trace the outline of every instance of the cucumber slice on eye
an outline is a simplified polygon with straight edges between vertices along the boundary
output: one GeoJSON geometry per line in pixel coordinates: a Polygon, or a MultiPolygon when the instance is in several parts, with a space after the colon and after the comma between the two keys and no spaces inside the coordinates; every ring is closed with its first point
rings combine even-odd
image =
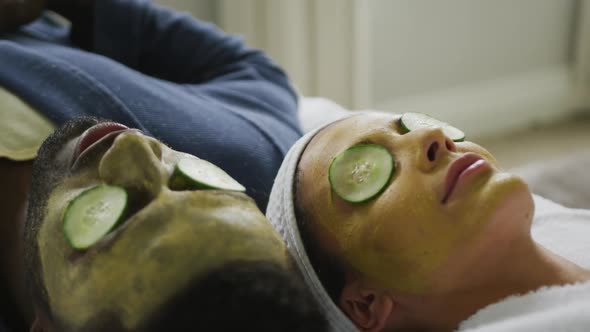
{"type": "Polygon", "coordinates": [[[203,189],[214,189],[243,192],[247,189],[220,168],[209,162],[198,158],[186,158],[177,163],[171,182],[171,187],[182,189],[186,188],[203,189]]]}
{"type": "Polygon", "coordinates": [[[346,201],[353,203],[360,203],[368,201],[382,192],[388,183],[394,172],[395,166],[393,158],[387,149],[379,145],[368,144],[354,146],[341,153],[333,159],[329,169],[329,180],[332,190],[340,197],[346,201]]]}
{"type": "Polygon", "coordinates": [[[70,202],[66,210],[64,217],[63,229],[67,240],[73,248],[82,250],[88,248],[97,242],[110,232],[123,216],[127,206],[127,192],[121,187],[106,185],[99,185],[83,192],[70,202]]]}
{"type": "Polygon", "coordinates": [[[465,135],[462,131],[457,128],[442,121],[436,119],[428,115],[420,113],[404,113],[401,118],[400,122],[403,128],[407,132],[418,129],[423,128],[429,128],[438,127],[442,129],[445,135],[451,139],[456,142],[464,141],[465,135]]]}

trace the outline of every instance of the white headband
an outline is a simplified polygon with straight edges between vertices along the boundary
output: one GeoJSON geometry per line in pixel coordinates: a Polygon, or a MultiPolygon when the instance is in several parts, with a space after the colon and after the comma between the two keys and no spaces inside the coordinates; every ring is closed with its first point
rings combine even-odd
{"type": "Polygon", "coordinates": [[[309,132],[297,141],[291,148],[287,154],[279,170],[272,189],[267,209],[266,217],[284,240],[300,271],[307,286],[311,291],[328,321],[332,332],[359,332],[354,325],[333,302],[324,288],[310,262],[301,238],[295,214],[294,201],[294,181],[300,157],[308,143],[319,131],[327,126],[326,124],[309,132]]]}

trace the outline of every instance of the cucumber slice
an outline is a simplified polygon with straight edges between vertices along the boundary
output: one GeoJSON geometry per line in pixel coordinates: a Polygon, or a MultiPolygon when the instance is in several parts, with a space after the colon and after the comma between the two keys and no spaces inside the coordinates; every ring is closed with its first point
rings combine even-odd
{"type": "Polygon", "coordinates": [[[171,182],[170,186],[176,188],[182,189],[186,188],[207,189],[216,189],[232,191],[238,191],[242,192],[247,189],[220,168],[209,162],[198,158],[186,158],[179,161],[176,166],[171,182]]]}
{"type": "Polygon", "coordinates": [[[329,179],[332,190],[340,197],[345,200],[352,203],[361,203],[369,200],[381,193],[384,189],[392,176],[394,172],[395,166],[393,158],[387,149],[379,145],[369,144],[364,144],[351,147],[338,155],[332,162],[329,169],[329,179]]]}
{"type": "Polygon", "coordinates": [[[407,132],[421,128],[430,128],[437,127],[442,128],[445,135],[451,139],[456,142],[464,141],[465,135],[462,131],[457,128],[442,121],[436,119],[428,115],[420,113],[404,113],[400,120],[402,126],[407,132]]]}
{"type": "Polygon", "coordinates": [[[63,227],[66,238],[73,248],[82,250],[88,248],[97,242],[110,232],[123,216],[127,206],[127,192],[121,187],[106,185],[99,185],[83,192],[70,202],[65,213],[63,227]]]}

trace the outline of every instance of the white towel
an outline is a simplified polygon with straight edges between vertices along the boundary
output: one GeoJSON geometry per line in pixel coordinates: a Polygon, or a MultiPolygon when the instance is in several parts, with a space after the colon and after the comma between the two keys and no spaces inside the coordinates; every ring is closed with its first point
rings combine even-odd
{"type": "Polygon", "coordinates": [[[484,308],[461,324],[459,331],[478,332],[555,332],[559,331],[584,332],[590,331],[590,282],[571,285],[550,287],[543,288],[531,293],[521,296],[513,296],[484,308]]]}
{"type": "MultiPolygon", "coordinates": [[[[574,331],[586,332],[590,330],[590,281],[573,285],[545,287],[521,296],[515,295],[490,305],[482,309],[461,324],[459,331],[482,332],[574,331]]],[[[532,230],[532,235],[535,240],[550,250],[575,263],[584,268],[590,268],[590,210],[570,209],[536,195],[533,195],[535,203],[535,214],[532,230]]]]}
{"type": "Polygon", "coordinates": [[[537,195],[533,195],[535,203],[535,214],[532,229],[532,235],[533,239],[553,252],[587,269],[590,269],[590,210],[568,208],[537,195]]]}

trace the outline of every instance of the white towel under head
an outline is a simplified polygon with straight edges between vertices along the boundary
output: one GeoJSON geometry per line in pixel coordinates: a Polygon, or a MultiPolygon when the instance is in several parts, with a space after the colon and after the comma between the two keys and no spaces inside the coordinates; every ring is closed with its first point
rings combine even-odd
{"type": "Polygon", "coordinates": [[[583,332],[590,331],[590,282],[585,282],[572,285],[545,287],[533,292],[520,296],[512,296],[484,308],[468,319],[461,323],[459,331],[466,332],[553,332],[560,331],[583,332]]]}
{"type": "MultiPolygon", "coordinates": [[[[585,332],[590,331],[590,281],[582,283],[542,288],[524,295],[514,295],[483,308],[462,323],[459,330],[463,332],[525,332],[560,331],[585,332]]],[[[533,195],[535,203],[535,215],[532,228],[533,239],[553,252],[587,269],[590,269],[590,210],[576,209],[567,208],[537,195],[533,195]]]]}

